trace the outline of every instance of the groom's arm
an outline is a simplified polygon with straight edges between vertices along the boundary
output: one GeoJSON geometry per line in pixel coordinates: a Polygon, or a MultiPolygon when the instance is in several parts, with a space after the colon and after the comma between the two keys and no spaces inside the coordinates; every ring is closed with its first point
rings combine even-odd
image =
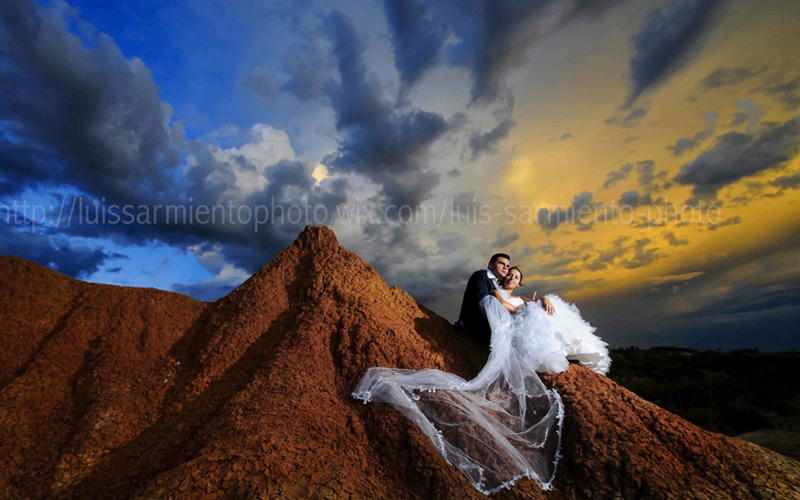
{"type": "Polygon", "coordinates": [[[478,302],[488,295],[492,295],[494,291],[494,287],[491,281],[486,274],[485,271],[480,271],[472,275],[470,281],[474,285],[476,292],[476,297],[478,302]]]}

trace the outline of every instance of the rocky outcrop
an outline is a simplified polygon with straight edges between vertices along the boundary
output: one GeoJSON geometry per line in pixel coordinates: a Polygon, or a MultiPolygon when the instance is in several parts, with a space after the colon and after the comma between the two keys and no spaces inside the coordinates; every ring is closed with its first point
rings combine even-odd
{"type": "MultiPolygon", "coordinates": [[[[487,355],[485,348],[457,335],[451,325],[398,289],[387,286],[376,271],[357,256],[341,248],[330,229],[309,227],[286,249],[234,291],[214,303],[202,303],[176,293],[80,282],[20,259],[0,257],[0,313],[3,348],[0,355],[0,489],[13,498],[48,497],[144,498],[186,496],[325,498],[483,498],[459,472],[447,464],[417,428],[388,405],[362,404],[349,395],[367,367],[440,368],[468,378],[478,372],[487,355]]],[[[521,481],[497,498],[798,498],[799,464],[754,445],[707,432],[643,400],[604,377],[574,365],[565,373],[545,377],[562,395],[566,411],[561,463],[553,492],[541,492],[532,481],[521,481]]]]}

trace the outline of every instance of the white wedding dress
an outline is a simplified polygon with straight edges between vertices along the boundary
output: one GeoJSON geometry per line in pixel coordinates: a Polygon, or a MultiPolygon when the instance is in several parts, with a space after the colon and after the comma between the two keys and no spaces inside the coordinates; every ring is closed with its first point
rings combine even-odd
{"type": "Polygon", "coordinates": [[[549,315],[539,303],[530,303],[526,306],[521,298],[511,296],[504,290],[499,290],[506,300],[519,308],[513,316],[511,328],[520,339],[521,349],[526,358],[526,362],[538,372],[558,373],[568,369],[569,360],[574,360],[600,374],[606,375],[610,369],[611,361],[606,343],[593,334],[596,329],[581,317],[578,309],[575,305],[564,301],[556,295],[547,295],[555,310],[555,314],[549,315]]]}
{"type": "Polygon", "coordinates": [[[563,409],[562,401],[556,391],[545,387],[536,371],[562,371],[568,367],[567,356],[574,357],[603,374],[610,362],[604,343],[592,335],[594,329],[581,319],[577,309],[550,295],[557,312],[551,317],[536,303],[522,305],[522,299],[511,297],[511,301],[521,305],[513,317],[494,296],[487,296],[479,303],[491,325],[491,351],[486,364],[476,377],[468,381],[454,374],[435,369],[415,370],[384,368],[369,368],[351,395],[365,402],[383,402],[391,404],[419,426],[449,463],[459,468],[479,491],[489,494],[510,486],[520,477],[530,477],[544,490],[551,489],[559,459],[563,409]]]}
{"type": "Polygon", "coordinates": [[[525,361],[511,327],[513,318],[492,295],[480,301],[492,328],[490,356],[477,377],[467,381],[456,375],[433,369],[419,371],[385,368],[369,368],[351,395],[366,402],[388,402],[418,425],[449,463],[459,468],[479,491],[490,494],[512,484],[518,477],[527,476],[533,479],[544,489],[550,489],[558,461],[563,410],[560,398],[556,392],[545,387],[536,373],[525,361]]]}

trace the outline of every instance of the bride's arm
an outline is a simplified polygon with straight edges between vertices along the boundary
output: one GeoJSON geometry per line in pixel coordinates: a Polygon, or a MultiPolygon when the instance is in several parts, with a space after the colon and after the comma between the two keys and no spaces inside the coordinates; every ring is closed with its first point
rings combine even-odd
{"type": "Polygon", "coordinates": [[[512,304],[504,300],[499,290],[495,289],[492,293],[493,293],[494,297],[498,299],[503,306],[504,307],[512,314],[516,312],[517,308],[512,304]]]}
{"type": "MultiPolygon", "coordinates": [[[[554,314],[555,310],[553,306],[551,301],[546,297],[541,298],[541,305],[547,312],[550,315],[554,314]]],[[[534,292],[531,298],[521,297],[526,303],[531,302],[537,302],[536,298],[537,292],[534,292]]]]}
{"type": "Polygon", "coordinates": [[[552,303],[548,297],[544,297],[540,300],[542,300],[542,307],[546,310],[549,315],[555,314],[555,310],[552,304],[552,303]]]}

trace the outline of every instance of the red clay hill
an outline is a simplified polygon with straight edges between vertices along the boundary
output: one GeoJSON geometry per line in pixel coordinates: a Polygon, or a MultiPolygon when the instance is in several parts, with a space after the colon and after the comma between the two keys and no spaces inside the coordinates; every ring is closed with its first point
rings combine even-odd
{"type": "MultiPolygon", "coordinates": [[[[146,498],[179,497],[277,498],[482,498],[459,472],[448,465],[416,427],[388,405],[359,403],[349,394],[367,367],[441,368],[468,377],[477,373],[488,352],[453,332],[451,325],[398,289],[387,286],[376,271],[357,256],[340,247],[332,230],[310,226],[286,249],[234,291],[214,303],[202,303],[174,292],[84,283],[18,258],[0,257],[0,496],[7,498],[146,498]]],[[[566,412],[561,461],[553,492],[541,492],[532,481],[523,480],[495,498],[800,498],[800,464],[757,446],[701,430],[589,370],[572,366],[567,372],[545,378],[563,396],[566,412]]]]}

